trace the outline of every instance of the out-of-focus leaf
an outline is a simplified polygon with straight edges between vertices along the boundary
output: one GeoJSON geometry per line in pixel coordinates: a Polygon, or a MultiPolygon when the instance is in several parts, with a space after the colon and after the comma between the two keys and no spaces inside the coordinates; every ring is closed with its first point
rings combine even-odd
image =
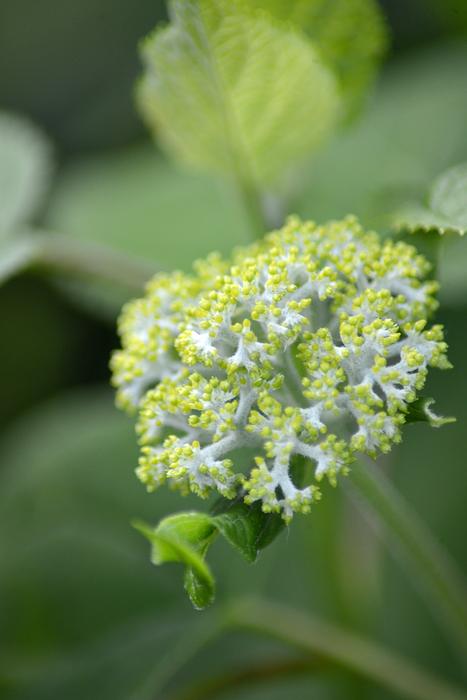
{"type": "Polygon", "coordinates": [[[8,280],[26,267],[36,258],[39,247],[33,238],[25,236],[9,236],[0,241],[0,284],[8,280]]]}
{"type": "Polygon", "coordinates": [[[322,57],[337,74],[346,103],[346,112],[351,115],[359,105],[369,83],[374,76],[376,69],[387,44],[387,37],[385,23],[378,4],[373,0],[287,0],[253,0],[253,5],[271,12],[277,17],[303,29],[316,45],[322,57]]]}
{"type": "Polygon", "coordinates": [[[381,227],[390,226],[395,194],[399,203],[411,193],[417,196],[424,191],[439,173],[467,157],[466,125],[467,121],[467,92],[465,88],[467,69],[467,49],[465,44],[452,44],[418,52],[387,68],[375,93],[371,107],[359,121],[331,143],[324,153],[316,158],[306,189],[291,207],[303,216],[320,220],[339,217],[351,212],[361,217],[367,225],[381,227]]]}
{"type": "Polygon", "coordinates": [[[172,0],[170,5],[171,25],[157,30],[143,42],[142,51],[145,70],[138,87],[138,101],[142,112],[152,131],[175,158],[194,167],[234,177],[249,186],[264,188],[282,180],[289,170],[320,145],[333,128],[340,106],[336,82],[332,71],[324,65],[311,42],[291,25],[279,22],[268,13],[256,11],[241,0],[172,0]]]}
{"type": "Polygon", "coordinates": [[[1,0],[0,93],[2,104],[15,106],[43,126],[59,145],[60,154],[114,148],[141,138],[143,128],[135,112],[131,92],[138,65],[135,47],[138,40],[158,21],[166,17],[165,0],[139,0],[135,3],[130,0],[83,0],[67,4],[60,0],[1,0]]]}
{"type": "Polygon", "coordinates": [[[144,518],[161,517],[179,504],[179,496],[168,493],[157,499],[144,493],[131,469],[137,458],[132,424],[113,407],[112,395],[109,391],[92,389],[75,393],[44,406],[36,413],[18,422],[1,443],[0,500],[0,645],[3,649],[0,676],[6,677],[13,698],[44,700],[53,697],[98,700],[130,697],[146,675],[153,671],[168,649],[174,650],[182,637],[189,640],[196,622],[169,570],[161,569],[156,576],[146,561],[144,547],[130,525],[130,519],[140,513],[144,518]]]}
{"type": "Polygon", "coordinates": [[[431,407],[435,402],[433,398],[424,397],[420,397],[408,405],[408,410],[406,416],[406,423],[423,422],[428,422],[431,427],[437,428],[450,423],[456,422],[456,418],[439,416],[433,411],[431,407]]]}
{"type": "Polygon", "coordinates": [[[178,171],[155,154],[153,146],[147,145],[111,155],[88,159],[65,170],[55,188],[47,214],[47,227],[77,239],[106,246],[116,251],[135,256],[156,264],[159,269],[179,267],[189,269],[194,259],[207,254],[214,249],[226,254],[230,252],[232,245],[244,243],[248,240],[247,227],[240,204],[223,186],[204,176],[188,174],[178,171]]]}
{"type": "Polygon", "coordinates": [[[42,203],[49,186],[52,168],[51,147],[43,134],[34,126],[22,117],[2,112],[0,116],[0,236],[20,225],[31,220],[37,212],[42,203]]]}
{"type": "Polygon", "coordinates": [[[250,563],[255,561],[260,550],[267,546],[277,536],[284,526],[284,522],[278,514],[264,514],[259,505],[248,506],[239,500],[232,502],[222,499],[216,505],[212,515],[195,511],[179,513],[166,517],[154,529],[139,520],[134,523],[135,528],[149,540],[152,546],[151,561],[157,565],[169,562],[178,562],[185,565],[185,589],[195,608],[202,609],[213,603],[215,591],[215,580],[204,559],[210,545],[219,532],[250,563]]]}
{"type": "Polygon", "coordinates": [[[452,232],[464,235],[467,231],[467,163],[462,163],[448,170],[439,176],[433,184],[429,193],[426,205],[417,203],[405,205],[395,216],[395,225],[402,229],[414,232],[421,230],[426,231],[434,230],[441,234],[452,232]]]}

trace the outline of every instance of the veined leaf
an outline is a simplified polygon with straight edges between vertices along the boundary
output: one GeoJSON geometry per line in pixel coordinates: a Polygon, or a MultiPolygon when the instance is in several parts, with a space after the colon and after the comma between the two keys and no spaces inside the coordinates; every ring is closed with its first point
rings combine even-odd
{"type": "Polygon", "coordinates": [[[47,141],[37,128],[24,119],[8,113],[0,113],[0,236],[19,225],[31,220],[40,205],[49,185],[51,172],[51,150],[47,141]]]}
{"type": "Polygon", "coordinates": [[[324,65],[311,42],[301,33],[265,12],[248,8],[242,0],[173,0],[170,6],[172,21],[169,26],[157,30],[144,41],[142,51],[145,71],[138,88],[138,101],[142,112],[150,127],[173,156],[189,165],[235,177],[245,184],[264,188],[272,185],[285,176],[290,168],[319,146],[334,126],[340,106],[337,84],[333,72],[324,65]]]}
{"type": "Polygon", "coordinates": [[[385,23],[377,2],[369,0],[253,0],[253,5],[270,12],[275,16],[301,28],[310,37],[317,47],[322,57],[338,76],[346,103],[346,112],[352,114],[358,107],[369,83],[372,79],[381,58],[387,46],[387,33],[385,23]]]}
{"type": "Polygon", "coordinates": [[[134,522],[134,527],[149,540],[152,546],[152,562],[157,565],[169,562],[178,562],[185,565],[184,585],[186,591],[195,608],[202,609],[213,603],[215,591],[215,580],[204,558],[211,543],[219,533],[250,562],[254,562],[260,550],[267,546],[279,533],[284,528],[284,522],[278,514],[264,514],[259,505],[248,506],[239,500],[231,502],[221,499],[216,505],[215,514],[210,515],[198,512],[184,512],[166,517],[154,528],[139,521],[134,522]]]}
{"type": "Polygon", "coordinates": [[[440,233],[453,232],[463,235],[467,232],[467,163],[462,163],[446,171],[436,179],[430,191],[426,205],[418,203],[409,204],[402,208],[400,212],[396,214],[396,224],[399,228],[406,229],[412,232],[436,230],[440,233]]]}

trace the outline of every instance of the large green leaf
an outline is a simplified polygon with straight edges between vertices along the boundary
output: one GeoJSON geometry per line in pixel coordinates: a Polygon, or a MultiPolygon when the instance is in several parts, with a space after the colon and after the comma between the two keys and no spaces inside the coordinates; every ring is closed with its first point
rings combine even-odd
{"type": "Polygon", "coordinates": [[[207,254],[214,248],[227,255],[233,245],[247,242],[247,228],[240,205],[227,189],[207,177],[180,172],[157,156],[152,145],[128,149],[114,154],[86,159],[65,169],[52,196],[46,223],[51,229],[84,241],[107,246],[111,249],[145,259],[163,269],[178,267],[189,269],[194,259],[207,254]]]}
{"type": "Polygon", "coordinates": [[[173,0],[170,5],[171,25],[157,30],[143,42],[142,51],[145,71],[138,87],[138,101],[142,112],[152,131],[178,160],[196,167],[233,176],[248,186],[263,187],[272,185],[286,176],[290,168],[319,146],[332,129],[339,109],[338,91],[333,73],[322,63],[316,50],[304,35],[265,12],[256,11],[240,0],[173,0]]]}
{"type": "Polygon", "coordinates": [[[303,29],[319,49],[321,56],[337,74],[346,103],[346,112],[351,114],[358,106],[385,50],[387,42],[385,23],[377,2],[373,0],[287,0],[252,0],[252,4],[272,13],[277,17],[303,29]]]}
{"type": "Polygon", "coordinates": [[[2,112],[0,116],[0,236],[20,225],[31,220],[37,212],[49,187],[51,172],[51,148],[45,137],[38,129],[23,118],[15,115],[2,112]]]}

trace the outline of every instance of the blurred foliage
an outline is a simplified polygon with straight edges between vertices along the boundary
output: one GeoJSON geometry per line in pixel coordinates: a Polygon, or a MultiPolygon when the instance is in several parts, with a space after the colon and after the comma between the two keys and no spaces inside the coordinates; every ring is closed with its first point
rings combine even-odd
{"type": "Polygon", "coordinates": [[[325,63],[335,71],[341,88],[345,104],[344,111],[345,116],[355,115],[363,100],[368,86],[375,74],[381,57],[385,50],[388,40],[385,21],[378,4],[372,0],[291,0],[287,3],[280,0],[254,0],[254,5],[272,13],[276,17],[302,29],[317,47],[325,63]],[[364,26],[365,32],[359,31],[364,26]]]}
{"type": "Polygon", "coordinates": [[[35,215],[49,186],[51,166],[51,156],[49,144],[42,136],[37,128],[17,116],[6,113],[0,113],[0,236],[4,236],[9,231],[28,221],[35,215]]]}
{"type": "Polygon", "coordinates": [[[124,0],[101,0],[97,3],[89,0],[74,3],[57,0],[43,0],[39,3],[28,0],[2,0],[0,7],[0,65],[9,68],[0,72],[0,91],[2,107],[22,111],[52,134],[55,142],[68,151],[107,147],[125,143],[144,131],[133,108],[133,83],[139,71],[139,64],[135,47],[138,40],[166,15],[163,0],[138,0],[137,4],[124,0]]]}
{"type": "MultiPolygon", "coordinates": [[[[146,494],[133,475],[137,449],[130,420],[113,410],[111,392],[94,385],[107,381],[109,349],[116,343],[112,326],[121,296],[64,275],[54,284],[28,272],[0,288],[0,306],[6,339],[1,345],[3,438],[0,447],[0,696],[6,700],[111,700],[181,699],[180,691],[212,678],[272,659],[288,661],[295,656],[281,645],[240,632],[213,639],[217,610],[202,616],[193,611],[179,586],[180,566],[153,568],[147,558],[147,544],[129,525],[135,515],[153,524],[173,511],[200,505],[170,493],[146,494]]],[[[187,174],[164,162],[151,145],[133,143],[144,133],[133,106],[132,84],[140,70],[135,45],[166,13],[159,0],[65,3],[54,0],[2,0],[0,11],[1,108],[23,112],[47,131],[57,148],[58,174],[45,209],[50,152],[27,123],[16,123],[29,146],[9,137],[9,147],[20,149],[25,197],[18,220],[11,194],[9,222],[42,224],[79,243],[97,243],[163,268],[190,267],[191,261],[215,248],[224,253],[247,240],[247,224],[241,203],[231,191],[206,176],[187,174]]],[[[355,211],[369,225],[387,227],[392,211],[408,198],[419,200],[439,173],[467,159],[467,50],[464,42],[444,40],[466,35],[466,3],[462,0],[388,0],[382,3],[392,26],[392,60],[384,70],[365,114],[317,156],[311,169],[297,176],[304,193],[289,205],[300,214],[322,220],[355,211]]],[[[402,567],[385,555],[344,489],[329,491],[310,517],[298,519],[253,566],[241,561],[220,538],[209,553],[218,578],[218,600],[246,592],[267,595],[360,629],[455,681],[463,678],[451,650],[402,567]]],[[[437,395],[440,412],[457,415],[458,423],[435,432],[425,425],[409,426],[395,460],[387,466],[396,483],[465,571],[467,563],[464,539],[466,382],[465,368],[467,238],[445,237],[439,261],[443,288],[440,318],[446,325],[454,371],[431,378],[427,393],[437,395]]],[[[318,667],[300,677],[234,686],[221,694],[228,700],[251,700],[316,697],[322,700],[381,700],[395,697],[367,683],[318,667]]],[[[2,265],[13,273],[30,253],[8,237],[9,248],[2,250],[2,265]]],[[[13,185],[12,168],[8,168],[7,186],[13,185]]]]}
{"type": "Polygon", "coordinates": [[[457,233],[463,236],[467,231],[467,163],[462,163],[441,174],[432,185],[425,203],[415,202],[404,205],[395,216],[395,225],[402,229],[406,229],[412,232],[423,231],[427,232],[434,231],[440,234],[449,233],[457,233]]]}
{"type": "MultiPolygon", "coordinates": [[[[134,514],[155,521],[180,505],[180,496],[168,493],[162,499],[147,495],[130,470],[137,457],[132,428],[128,419],[113,408],[111,392],[92,389],[69,395],[48,405],[17,424],[1,447],[1,460],[7,467],[2,476],[0,503],[0,547],[3,561],[0,576],[0,625],[2,646],[8,650],[0,665],[0,678],[5,691],[10,687],[14,698],[100,698],[157,697],[157,675],[172,663],[177,682],[185,680],[181,667],[186,652],[179,648],[182,626],[188,648],[209,632],[210,618],[199,617],[186,599],[178,582],[179,571],[164,567],[156,577],[146,555],[147,545],[128,523],[134,514]],[[149,689],[136,692],[147,678],[149,689]]],[[[295,601],[320,600],[319,588],[302,569],[308,565],[299,550],[313,535],[306,527],[278,540],[276,548],[268,550],[254,569],[232,557],[227,547],[215,547],[213,553],[219,573],[220,594],[224,600],[233,592],[273,591],[286,601],[293,592],[295,601]],[[270,574],[277,561],[287,562],[292,581],[278,580],[270,574]]],[[[226,647],[210,651],[211,665],[214,652],[221,666],[225,664],[226,647]]],[[[229,662],[235,666],[235,659],[251,647],[244,640],[229,662]]],[[[326,507],[318,515],[317,527],[326,528],[326,507]]],[[[265,646],[257,640],[253,646],[260,659],[265,646]]],[[[195,498],[183,501],[186,508],[199,501],[195,498]]]]}
{"type": "Polygon", "coordinates": [[[186,269],[190,267],[194,258],[205,255],[215,248],[226,254],[234,243],[247,243],[247,224],[239,201],[221,184],[205,176],[180,172],[157,156],[152,145],[148,144],[123,151],[93,158],[71,165],[65,169],[58,183],[48,210],[46,222],[48,226],[67,235],[108,245],[118,250],[151,260],[164,270],[179,267],[186,269]]]}
{"type": "Polygon", "coordinates": [[[177,160],[197,168],[236,179],[245,187],[267,188],[277,184],[304,154],[317,148],[334,127],[339,104],[336,83],[333,75],[320,60],[313,46],[290,27],[274,22],[267,12],[256,12],[238,0],[172,0],[170,6],[172,23],[167,27],[158,28],[142,43],[142,57],[145,69],[137,90],[139,107],[148,125],[158,139],[177,160]]]}

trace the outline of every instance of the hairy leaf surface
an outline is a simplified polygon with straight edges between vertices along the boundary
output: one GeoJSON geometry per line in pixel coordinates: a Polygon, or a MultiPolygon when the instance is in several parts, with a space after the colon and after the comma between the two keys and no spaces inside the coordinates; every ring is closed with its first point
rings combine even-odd
{"type": "Polygon", "coordinates": [[[358,107],[369,83],[373,78],[379,62],[387,46],[387,34],[384,20],[377,3],[372,0],[290,0],[286,2],[282,0],[253,0],[253,4],[302,29],[312,39],[326,63],[336,72],[346,101],[346,112],[352,114],[358,107]]]}
{"type": "Polygon", "coordinates": [[[142,51],[145,71],[138,88],[138,101],[142,112],[150,127],[173,156],[189,165],[228,175],[233,174],[245,184],[266,187],[281,179],[296,162],[318,147],[333,128],[340,108],[337,84],[332,71],[325,66],[311,42],[301,33],[265,12],[249,8],[240,0],[173,0],[170,6],[172,21],[169,26],[157,30],[144,41],[142,51]]]}

